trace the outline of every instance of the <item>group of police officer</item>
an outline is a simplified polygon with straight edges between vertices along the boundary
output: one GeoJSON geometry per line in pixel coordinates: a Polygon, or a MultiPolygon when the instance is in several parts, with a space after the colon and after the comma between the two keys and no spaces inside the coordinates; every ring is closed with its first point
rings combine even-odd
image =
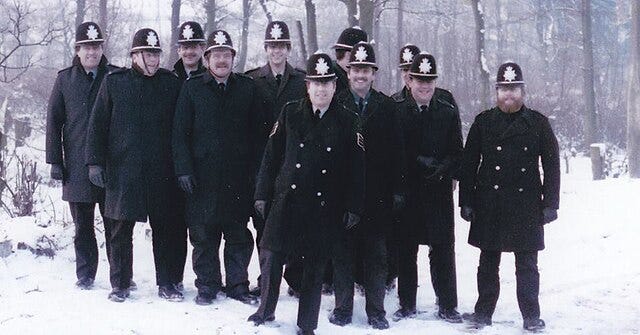
{"type": "Polygon", "coordinates": [[[364,290],[368,323],[375,329],[389,328],[383,300],[397,278],[400,307],[392,316],[395,321],[415,316],[418,281],[417,257],[419,245],[428,245],[431,277],[440,319],[453,323],[467,321],[474,327],[490,326],[499,293],[498,269],[501,252],[515,252],[517,295],[526,330],[543,330],[538,301],[539,279],[536,253],[544,248],[543,225],[556,219],[559,199],[559,159],[556,139],[546,117],[524,105],[524,82],[521,67],[509,61],[498,68],[496,87],[497,106],[477,115],[463,148],[460,114],[451,92],[435,86],[438,75],[435,57],[409,44],[400,49],[399,66],[406,87],[390,97],[372,88],[379,65],[365,31],[356,27],[344,29],[334,46],[336,59],[319,52],[308,58],[306,71],[294,68],[287,61],[292,47],[287,23],[273,20],[266,28],[264,46],[268,64],[243,74],[232,72],[236,52],[230,35],[222,29],[211,32],[206,40],[202,26],[192,21],[179,25],[178,60],[172,72],[160,67],[161,50],[159,37],[153,29],[139,29],[132,38],[130,69],[110,66],[101,49],[105,38],[97,24],[88,21],[77,27],[74,65],[59,72],[49,101],[47,121],[47,163],[51,164],[51,178],[63,181],[63,200],[68,201],[75,226],[77,288],[91,289],[98,265],[98,250],[94,230],[94,210],[97,203],[103,218],[112,289],[108,299],[123,303],[136,286],[132,279],[132,236],[135,223],[150,221],[158,296],[169,301],[183,301],[183,276],[187,250],[187,232],[192,245],[197,305],[211,305],[220,292],[243,303],[260,305],[248,320],[258,325],[274,320],[283,273],[291,295],[299,298],[298,319],[299,334],[312,334],[317,325],[323,287],[333,286],[336,305],[328,320],[341,327],[352,322],[354,286],[364,290]],[[479,296],[473,313],[460,315],[457,310],[453,192],[459,179],[461,216],[472,223],[468,242],[481,249],[477,279],[479,296]],[[261,275],[255,289],[249,290],[248,268],[255,242],[247,226],[250,215],[255,228],[261,275]],[[223,236],[225,280],[223,285],[219,251],[223,236]],[[541,181],[539,161],[545,176],[541,181]]]}

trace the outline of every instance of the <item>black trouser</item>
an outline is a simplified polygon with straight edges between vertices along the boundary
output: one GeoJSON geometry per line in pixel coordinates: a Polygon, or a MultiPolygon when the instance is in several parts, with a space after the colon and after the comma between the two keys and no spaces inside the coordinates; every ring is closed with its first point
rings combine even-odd
{"type": "MultiPolygon", "coordinates": [[[[530,252],[515,252],[516,275],[517,289],[517,298],[520,310],[524,319],[535,318],[540,318],[540,310],[538,298],[539,292],[539,274],[537,266],[537,251],[530,252]]],[[[493,251],[481,250],[477,276],[477,281],[479,296],[475,308],[475,313],[491,318],[494,312],[499,295],[500,288],[499,275],[499,267],[501,256],[501,251],[493,251]]]]}
{"type": "MultiPolygon", "coordinates": [[[[323,275],[327,259],[327,256],[319,256],[307,257],[302,258],[302,266],[303,272],[301,285],[299,291],[299,301],[297,323],[298,327],[304,330],[313,330],[317,328],[320,306],[323,275]]],[[[260,305],[256,313],[265,319],[274,315],[279,296],[283,267],[289,260],[286,254],[280,252],[276,252],[263,248],[260,255],[261,279],[261,300],[260,305]]]]}
{"type": "Polygon", "coordinates": [[[200,222],[189,224],[189,235],[193,248],[192,258],[194,271],[196,275],[195,284],[199,291],[215,294],[221,289],[222,285],[219,250],[222,236],[224,236],[225,241],[224,256],[226,292],[227,296],[236,296],[247,293],[249,284],[248,275],[248,268],[253,250],[253,239],[246,222],[241,224],[237,222],[200,222]]]}
{"type": "Polygon", "coordinates": [[[399,218],[394,216],[392,228],[388,234],[386,239],[387,255],[387,276],[386,283],[389,284],[395,280],[398,276],[399,256],[399,239],[395,228],[400,226],[399,218]]]}
{"type": "Polygon", "coordinates": [[[132,277],[133,250],[132,237],[135,222],[131,221],[111,220],[110,238],[109,238],[111,245],[109,254],[110,272],[110,280],[112,288],[118,290],[124,290],[129,288],[132,277]]]}
{"type": "Polygon", "coordinates": [[[185,264],[186,266],[187,252],[187,227],[185,215],[185,206],[186,199],[182,195],[178,201],[175,217],[175,226],[172,227],[172,232],[169,237],[171,246],[170,249],[174,251],[171,258],[172,268],[175,270],[171,272],[170,282],[173,284],[183,283],[185,264]]]}
{"type": "Polygon", "coordinates": [[[384,304],[385,290],[385,283],[387,276],[387,267],[386,240],[383,235],[377,236],[370,235],[356,236],[349,234],[344,234],[334,245],[332,257],[334,270],[335,306],[334,313],[340,315],[351,316],[353,312],[353,305],[355,270],[361,263],[362,273],[362,278],[358,278],[365,289],[366,307],[366,313],[369,318],[385,316],[384,304]]]}
{"type": "MultiPolygon", "coordinates": [[[[448,309],[457,307],[457,290],[455,260],[455,252],[453,244],[435,244],[430,246],[429,256],[430,262],[430,271],[433,288],[438,302],[438,307],[448,309]]],[[[399,244],[399,262],[398,293],[400,300],[400,305],[405,308],[411,309],[415,309],[416,305],[416,300],[418,277],[417,264],[418,244],[404,241],[399,244]]]]}
{"type": "MultiPolygon", "coordinates": [[[[78,279],[95,279],[98,265],[98,248],[95,234],[94,221],[95,203],[73,202],[69,202],[69,207],[74,223],[75,228],[74,245],[76,260],[76,274],[78,279]]],[[[111,227],[108,218],[104,217],[104,203],[99,203],[98,206],[103,219],[104,225],[105,243],[107,254],[109,256],[110,249],[109,232],[111,227]]]]}

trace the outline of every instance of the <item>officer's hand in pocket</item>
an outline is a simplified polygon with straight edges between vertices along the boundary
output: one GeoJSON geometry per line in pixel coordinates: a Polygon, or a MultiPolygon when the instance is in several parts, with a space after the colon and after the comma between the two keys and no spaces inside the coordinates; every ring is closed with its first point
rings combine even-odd
{"type": "Polygon", "coordinates": [[[96,186],[103,188],[104,188],[107,181],[103,167],[98,165],[89,165],[89,178],[90,182],[96,186]]]}
{"type": "Polygon", "coordinates": [[[465,221],[470,222],[474,220],[474,212],[472,208],[468,206],[462,206],[460,212],[461,216],[465,221]]]}
{"type": "Polygon", "coordinates": [[[546,224],[556,220],[558,217],[557,210],[553,208],[547,207],[546,206],[543,210],[543,223],[546,224]]]}
{"type": "Polygon", "coordinates": [[[50,175],[51,179],[56,180],[63,181],[64,179],[64,168],[62,164],[51,164],[50,175]]]}

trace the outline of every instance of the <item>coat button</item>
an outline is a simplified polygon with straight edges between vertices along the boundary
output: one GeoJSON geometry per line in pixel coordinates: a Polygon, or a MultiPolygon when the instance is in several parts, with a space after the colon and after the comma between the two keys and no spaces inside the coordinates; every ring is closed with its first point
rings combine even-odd
{"type": "Polygon", "coordinates": [[[499,189],[499,185],[494,185],[494,189],[497,190],[499,189]]]}
{"type": "Polygon", "coordinates": [[[320,202],[320,204],[323,208],[326,204],[326,203],[324,200],[320,202]]]}
{"type": "Polygon", "coordinates": [[[299,169],[300,167],[301,169],[301,165],[302,164],[298,163],[294,166],[299,169]]]}
{"type": "Polygon", "coordinates": [[[523,192],[525,190],[523,188],[519,188],[518,190],[519,192],[523,192]]]}
{"type": "Polygon", "coordinates": [[[332,148],[330,147],[328,147],[326,148],[327,152],[331,152],[332,148]]]}
{"type": "Polygon", "coordinates": [[[525,151],[528,151],[528,147],[524,146],[526,147],[523,147],[524,152],[525,151]]]}
{"type": "Polygon", "coordinates": [[[296,187],[296,184],[292,184],[291,187],[292,189],[296,189],[297,185],[296,187]]]}
{"type": "Polygon", "coordinates": [[[496,147],[497,151],[501,151],[502,149],[502,147],[500,146],[498,146],[496,147]]]}
{"type": "Polygon", "coordinates": [[[323,173],[321,174],[326,174],[327,172],[326,168],[325,170],[324,168],[321,172],[323,173]]]}
{"type": "Polygon", "coordinates": [[[498,171],[502,168],[500,166],[496,166],[495,169],[496,170],[498,171]]]}
{"type": "Polygon", "coordinates": [[[521,168],[521,172],[526,172],[526,168],[521,168]]]}
{"type": "Polygon", "coordinates": [[[323,194],[320,192],[318,192],[317,195],[319,197],[323,194]]]}
{"type": "Polygon", "coordinates": [[[300,143],[299,146],[301,148],[305,147],[304,146],[304,143],[300,143]]]}

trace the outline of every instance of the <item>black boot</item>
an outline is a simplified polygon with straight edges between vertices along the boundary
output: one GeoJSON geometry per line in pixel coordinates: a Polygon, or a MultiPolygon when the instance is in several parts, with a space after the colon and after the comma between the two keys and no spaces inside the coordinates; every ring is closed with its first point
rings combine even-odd
{"type": "Polygon", "coordinates": [[[129,296],[129,292],[128,290],[120,289],[113,289],[111,293],[108,295],[108,299],[113,302],[124,302],[129,296]]]}
{"type": "Polygon", "coordinates": [[[183,301],[184,297],[182,293],[176,289],[174,285],[167,285],[163,286],[160,286],[158,290],[158,296],[163,299],[174,302],[178,302],[183,301]]]}
{"type": "Polygon", "coordinates": [[[526,330],[534,332],[540,331],[544,329],[545,329],[545,323],[542,319],[536,318],[533,318],[529,319],[524,319],[523,324],[523,328],[526,330]]]}
{"type": "Polygon", "coordinates": [[[243,293],[235,295],[228,295],[227,297],[241,302],[245,304],[252,305],[254,305],[258,303],[258,301],[257,297],[253,296],[248,292],[244,293],[243,293]]]}
{"type": "Polygon", "coordinates": [[[476,313],[464,313],[462,316],[463,320],[468,322],[472,327],[479,329],[486,327],[484,326],[489,326],[492,324],[491,317],[483,315],[476,313]]]}
{"type": "Polygon", "coordinates": [[[93,287],[94,279],[90,278],[81,278],[75,284],[78,289],[83,290],[89,290],[93,287]]]}
{"type": "Polygon", "coordinates": [[[216,293],[213,292],[209,290],[203,290],[198,290],[198,294],[195,298],[195,304],[203,306],[207,305],[211,305],[212,304],[214,299],[216,299],[216,293]]]}
{"type": "Polygon", "coordinates": [[[344,326],[351,323],[352,321],[352,316],[348,315],[344,315],[339,313],[332,312],[330,316],[329,317],[329,321],[333,324],[340,326],[344,326]]]}
{"type": "Polygon", "coordinates": [[[393,316],[393,320],[397,322],[397,321],[408,318],[412,318],[416,316],[417,313],[415,308],[408,308],[402,307],[395,312],[394,312],[393,316]]]}
{"type": "Polygon", "coordinates": [[[462,317],[461,316],[458,311],[454,308],[440,308],[437,314],[438,318],[450,323],[462,323],[463,321],[462,317]]]}
{"type": "Polygon", "coordinates": [[[271,316],[264,317],[257,313],[253,313],[255,314],[250,315],[247,320],[249,322],[253,322],[255,327],[263,324],[266,322],[270,322],[275,320],[275,316],[273,315],[269,315],[271,316]]]}
{"type": "Polygon", "coordinates": [[[383,330],[389,328],[389,324],[387,320],[384,316],[380,316],[378,317],[372,317],[368,318],[368,324],[372,326],[375,329],[383,330]]]}

